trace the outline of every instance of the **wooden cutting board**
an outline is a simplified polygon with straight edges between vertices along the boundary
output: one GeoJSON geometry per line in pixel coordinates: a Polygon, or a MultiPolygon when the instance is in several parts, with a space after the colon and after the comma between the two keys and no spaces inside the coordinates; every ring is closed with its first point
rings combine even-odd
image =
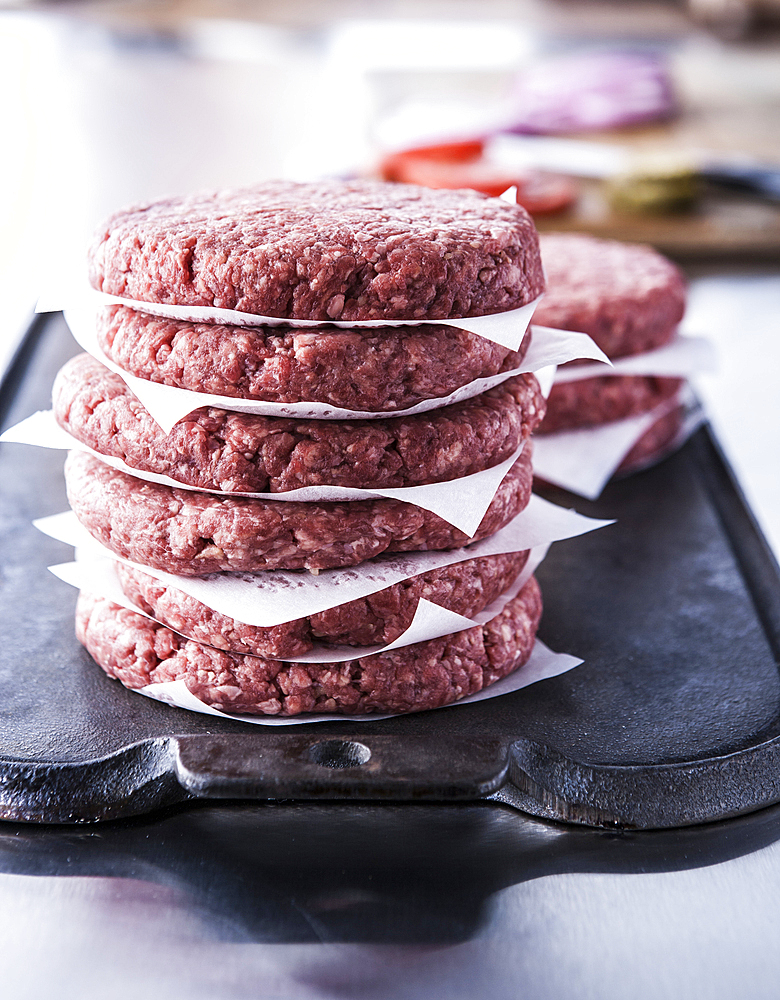
{"type": "MultiPolygon", "coordinates": [[[[772,204],[754,197],[723,191],[706,192],[691,210],[677,213],[645,214],[618,212],[611,208],[604,183],[596,180],[581,180],[579,200],[572,209],[556,215],[538,216],[535,220],[540,231],[578,231],[618,240],[649,243],[665,254],[679,259],[712,258],[780,261],[780,204],[772,204]]],[[[685,109],[678,119],[668,125],[600,135],[578,136],[589,141],[619,142],[637,151],[708,149],[717,154],[741,154],[780,165],[780,144],[776,141],[780,127],[780,103],[764,102],[755,107],[739,109],[685,109]]]]}

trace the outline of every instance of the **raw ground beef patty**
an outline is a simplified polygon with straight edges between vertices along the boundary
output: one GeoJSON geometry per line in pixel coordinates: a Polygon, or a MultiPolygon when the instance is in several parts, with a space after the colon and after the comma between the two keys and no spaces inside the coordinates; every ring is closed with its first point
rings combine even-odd
{"type": "Polygon", "coordinates": [[[103,599],[81,593],[76,611],[77,637],[103,669],[131,689],[165,681],[184,680],[190,692],[208,704],[230,713],[296,715],[305,712],[357,714],[376,712],[412,712],[439,707],[479,691],[524,664],[531,653],[542,607],[538,585],[532,577],[517,597],[508,603],[504,611],[488,624],[393,651],[333,664],[311,664],[288,662],[226,652],[181,637],[169,629],[103,599]]]}
{"type": "Polygon", "coordinates": [[[682,274],[674,264],[650,247],[603,240],[584,234],[553,234],[540,236],[542,257],[547,279],[547,290],[534,315],[534,323],[588,333],[603,351],[612,359],[646,352],[663,345],[671,339],[684,313],[686,284],[682,274]]]}
{"type": "Polygon", "coordinates": [[[383,552],[452,549],[497,532],[529,503],[532,484],[532,449],[530,441],[501,484],[472,539],[436,515],[420,507],[392,499],[321,503],[218,496],[146,482],[111,468],[87,453],[70,452],[64,468],[69,502],[82,525],[105,546],[130,561],[181,575],[201,575],[228,570],[307,569],[315,571],[331,567],[356,565],[383,552]]]}
{"type": "Polygon", "coordinates": [[[639,470],[664,458],[675,444],[684,421],[685,406],[677,406],[654,422],[632,447],[620,463],[617,472],[626,474],[639,470]]]}
{"type": "Polygon", "coordinates": [[[420,599],[425,599],[467,617],[479,613],[513,583],[527,561],[527,551],[473,559],[429,571],[367,596],[307,617],[272,627],[248,625],[213,610],[188,594],[127,564],[116,563],[115,568],[125,595],[137,606],[160,622],[189,638],[231,652],[289,659],[310,651],[314,642],[360,646],[390,643],[410,626],[420,599]]]}
{"type": "MultiPolygon", "coordinates": [[[[680,432],[685,421],[686,405],[674,405],[670,411],[662,413],[639,438],[623,458],[615,471],[615,475],[622,476],[639,471],[664,459],[680,444],[680,432]]],[[[537,479],[544,479],[539,475],[537,479]]]]}
{"type": "Polygon", "coordinates": [[[408,319],[429,320],[483,315],[517,308],[535,299],[543,291],[544,281],[535,226],[524,208],[470,191],[448,191],[362,180],[304,183],[273,181],[249,188],[157,200],[113,214],[96,234],[88,257],[91,284],[104,292],[140,301],[218,307],[281,318],[348,321],[408,319]]]}
{"type": "Polygon", "coordinates": [[[585,427],[591,427],[649,412],[661,403],[673,397],[683,385],[683,379],[648,376],[605,376],[554,384],[547,400],[547,413],[539,429],[539,433],[548,433],[585,427]]]}
{"type": "Polygon", "coordinates": [[[199,392],[282,403],[317,402],[348,409],[378,412],[406,409],[424,400],[443,397],[474,380],[518,367],[531,340],[528,334],[517,353],[477,335],[448,326],[424,325],[399,327],[343,329],[325,325],[317,328],[243,327],[165,319],[117,305],[97,312],[97,338],[106,356],[127,372],[147,380],[199,392]]]}
{"type": "Polygon", "coordinates": [[[374,421],[329,421],[257,416],[204,407],[183,418],[167,435],[120,378],[84,353],[70,360],[58,374],[53,391],[54,412],[59,424],[81,442],[101,454],[121,459],[133,469],[166,475],[192,487],[233,492],[283,492],[301,487],[326,484],[364,488],[400,487],[451,480],[480,471],[506,460],[536,427],[544,411],[544,402],[534,375],[520,375],[470,400],[424,414],[374,421]]]}

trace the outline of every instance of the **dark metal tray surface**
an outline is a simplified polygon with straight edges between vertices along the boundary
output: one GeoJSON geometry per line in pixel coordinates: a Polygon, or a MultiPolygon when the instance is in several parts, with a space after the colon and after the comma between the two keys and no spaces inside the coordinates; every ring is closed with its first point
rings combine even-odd
{"type": "MultiPolygon", "coordinates": [[[[536,816],[596,826],[660,828],[713,821],[780,802],[780,572],[707,428],[702,428],[680,452],[650,470],[610,484],[598,502],[587,502],[558,490],[547,497],[592,516],[618,519],[612,526],[554,546],[539,573],[546,606],[539,636],[554,649],[583,656],[584,664],[567,674],[501,698],[381,721],[327,723],[269,729],[173,709],[132,693],[105,677],[72,635],[75,592],[46,572],[45,566],[70,559],[72,550],[37,533],[30,520],[66,508],[61,452],[7,444],[0,446],[1,613],[5,632],[0,658],[0,819],[68,824],[130,816],[183,802],[209,799],[415,801],[497,800],[536,816]]],[[[59,366],[77,350],[59,313],[37,318],[0,387],[0,420],[5,427],[50,404],[50,385],[59,366]]]]}

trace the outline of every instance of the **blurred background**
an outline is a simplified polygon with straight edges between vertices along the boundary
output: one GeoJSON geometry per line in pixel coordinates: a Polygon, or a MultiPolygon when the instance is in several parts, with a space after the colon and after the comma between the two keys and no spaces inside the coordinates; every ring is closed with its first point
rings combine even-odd
{"type": "Polygon", "coordinates": [[[84,249],[98,221],[117,206],[160,195],[251,183],[265,178],[370,175],[439,186],[472,186],[497,194],[513,183],[541,229],[586,231],[617,239],[650,243],[682,264],[692,283],[687,330],[713,337],[721,357],[721,373],[700,385],[720,435],[770,538],[780,550],[780,487],[773,472],[780,450],[774,407],[780,326],[780,150],[780,0],[478,0],[182,0],[27,3],[0,1],[0,115],[5,154],[0,161],[0,291],[4,305],[0,336],[0,372],[7,363],[40,295],[56,307],[69,283],[83,280],[84,249]]]}

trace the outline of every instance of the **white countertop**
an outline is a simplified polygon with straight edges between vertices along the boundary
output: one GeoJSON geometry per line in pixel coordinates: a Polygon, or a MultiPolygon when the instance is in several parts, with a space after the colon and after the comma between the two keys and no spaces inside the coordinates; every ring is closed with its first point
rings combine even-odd
{"type": "Polygon", "coordinates": [[[697,387],[716,434],[768,541],[780,559],[780,267],[777,274],[721,273],[695,279],[691,284],[688,310],[683,324],[686,331],[701,333],[711,338],[718,353],[718,371],[698,379],[697,387]]]}

